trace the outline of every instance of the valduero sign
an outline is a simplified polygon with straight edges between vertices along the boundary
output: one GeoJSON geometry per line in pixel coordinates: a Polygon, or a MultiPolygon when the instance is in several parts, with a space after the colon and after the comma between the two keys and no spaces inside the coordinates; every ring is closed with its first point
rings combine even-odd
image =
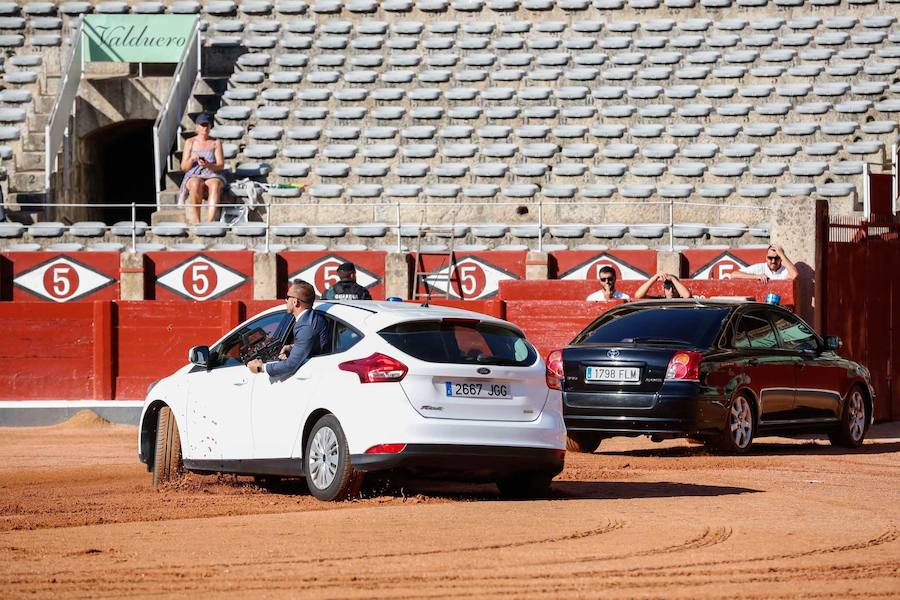
{"type": "Polygon", "coordinates": [[[85,44],[84,49],[84,60],[94,62],[178,63],[189,40],[196,17],[192,15],[130,15],[92,14],[85,16],[84,25],[85,44]]]}

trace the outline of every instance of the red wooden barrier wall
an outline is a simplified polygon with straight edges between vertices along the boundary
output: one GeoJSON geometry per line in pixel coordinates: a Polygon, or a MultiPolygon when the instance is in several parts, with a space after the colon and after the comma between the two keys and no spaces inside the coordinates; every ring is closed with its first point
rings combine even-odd
{"type": "MultiPolygon", "coordinates": [[[[599,290],[601,285],[598,281],[580,280],[532,280],[530,281],[508,281],[500,283],[500,299],[507,301],[563,300],[568,301],[583,300],[592,293],[599,290]]],[[[783,281],[770,281],[766,285],[754,280],[686,280],[682,280],[695,297],[751,297],[761,302],[769,292],[781,295],[781,304],[793,306],[795,297],[795,282],[791,280],[783,281]]],[[[632,296],[643,281],[617,281],[616,289],[632,296]]],[[[649,291],[651,295],[662,295],[661,285],[657,285],[649,291]]]]}
{"type": "Polygon", "coordinates": [[[0,303],[0,321],[4,326],[4,342],[0,346],[0,399],[79,399],[101,397],[107,389],[108,367],[112,362],[109,352],[112,343],[110,302],[61,304],[41,302],[16,302],[12,303],[0,303]]]}
{"type": "Polygon", "coordinates": [[[575,335],[598,316],[610,308],[622,303],[621,301],[603,302],[568,301],[560,300],[519,300],[517,301],[506,301],[506,318],[519,326],[545,359],[550,351],[568,344],[575,335]]]}
{"type": "Polygon", "coordinates": [[[182,302],[159,302],[123,301],[116,303],[117,311],[114,361],[110,361],[115,367],[115,387],[107,397],[119,399],[143,399],[149,384],[171,373],[186,363],[188,350],[195,345],[210,345],[242,321],[242,304],[234,301],[198,303],[187,310],[182,302]]]}

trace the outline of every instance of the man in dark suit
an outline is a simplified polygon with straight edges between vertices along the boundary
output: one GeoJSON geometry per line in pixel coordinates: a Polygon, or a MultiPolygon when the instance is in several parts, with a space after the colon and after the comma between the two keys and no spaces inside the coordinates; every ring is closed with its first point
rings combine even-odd
{"type": "Polygon", "coordinates": [[[313,286],[307,282],[297,279],[292,282],[285,299],[287,312],[296,319],[293,331],[293,344],[284,347],[278,361],[264,364],[261,359],[255,359],[246,364],[253,374],[265,372],[272,378],[283,379],[292,375],[313,356],[323,353],[328,346],[326,319],[312,308],[316,295],[313,286]]]}

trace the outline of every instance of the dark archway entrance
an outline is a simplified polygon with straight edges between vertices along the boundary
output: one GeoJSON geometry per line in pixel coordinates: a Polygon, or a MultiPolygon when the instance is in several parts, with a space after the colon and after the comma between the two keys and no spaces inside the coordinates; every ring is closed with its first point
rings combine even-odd
{"type": "Polygon", "coordinates": [[[109,205],[134,203],[154,206],[137,207],[137,219],[150,223],[150,214],[155,211],[155,194],[152,128],[153,120],[132,120],[113,124],[91,132],[83,139],[91,165],[84,173],[88,201],[104,206],[91,211],[94,218],[110,224],[131,218],[131,207],[117,207],[109,205]]]}

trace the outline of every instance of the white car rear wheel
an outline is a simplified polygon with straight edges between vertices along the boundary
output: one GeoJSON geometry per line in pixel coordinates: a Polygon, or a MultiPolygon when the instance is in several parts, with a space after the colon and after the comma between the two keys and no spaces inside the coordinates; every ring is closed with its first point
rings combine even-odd
{"type": "Polygon", "coordinates": [[[307,439],[304,456],[304,471],[307,484],[312,495],[323,501],[343,500],[356,496],[362,484],[363,474],[353,469],[345,435],[338,420],[334,415],[328,414],[320,418],[313,427],[307,439]]]}

